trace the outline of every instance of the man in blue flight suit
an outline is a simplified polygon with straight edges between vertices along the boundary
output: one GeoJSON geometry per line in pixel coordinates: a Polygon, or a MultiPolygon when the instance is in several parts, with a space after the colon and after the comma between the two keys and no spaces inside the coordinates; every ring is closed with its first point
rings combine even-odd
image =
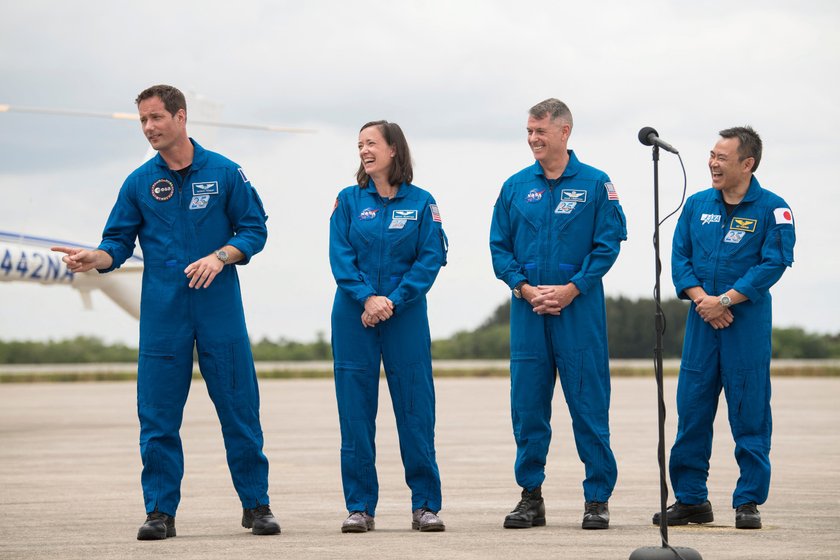
{"type": "Polygon", "coordinates": [[[537,162],[506,180],[495,206],[489,239],[495,275],[511,288],[511,413],[517,449],[515,468],[516,482],[523,488],[520,501],[504,521],[505,528],[524,528],[545,525],[545,506],[540,488],[545,478],[545,464],[551,437],[551,404],[557,372],[571,416],[578,455],[585,466],[584,494],[585,502],[582,529],[607,529],[609,525],[608,501],[617,479],[616,462],[609,443],[609,415],[610,383],[605,303],[602,279],[618,257],[620,242],[626,239],[626,224],[616,191],[607,174],[580,162],[567,145],[573,124],[570,109],[559,100],[548,99],[531,108],[528,120],[528,142],[537,162]]]}
{"type": "Polygon", "coordinates": [[[160,85],[145,89],[136,99],[143,132],[158,154],[132,173],[125,181],[104,230],[102,243],[93,251],[58,246],[52,249],[67,253],[63,259],[73,273],[96,269],[104,273],[119,267],[132,253],[138,237],[144,256],[138,373],[138,413],[141,429],[142,482],[147,518],[136,536],[141,540],[156,540],[176,536],[174,520],[180,499],[180,484],[185,466],[179,431],[192,376],[193,351],[196,346],[200,368],[220,420],[232,479],[243,506],[243,526],[258,534],[277,534],[281,530],[268,505],[268,462],[262,451],[263,438],[259,417],[259,395],[235,267],[226,265],[245,264],[265,246],[267,217],[257,194],[238,165],[220,155],[206,150],[189,138],[186,131],[186,100],[175,87],[160,85]]]}
{"type": "Polygon", "coordinates": [[[446,261],[447,243],[438,206],[429,192],[410,183],[413,177],[409,149],[401,129],[394,123],[375,121],[364,126],[359,136],[360,168],[357,174],[358,185],[347,187],[339,193],[330,222],[330,264],[337,286],[331,318],[335,384],[341,431],[341,470],[346,507],[350,514],[341,527],[346,534],[373,530],[379,490],[375,462],[375,430],[381,364],[384,368],[394,411],[406,483],[411,490],[412,528],[425,532],[443,531],[446,527],[437,514],[441,508],[441,484],[434,446],[435,399],[426,295],[446,261]]]}
{"type": "MultiPolygon", "coordinates": [[[[758,508],[768,497],[771,470],[769,458],[772,426],[770,405],[771,297],[769,290],[793,262],[795,233],[792,214],[784,199],[761,187],[754,175],[761,159],[762,141],[751,127],[737,127],[720,131],[721,137],[709,154],[712,187],[688,198],[677,225],[672,248],[672,274],[678,297],[692,301],[687,320],[677,392],[678,432],[670,455],[669,472],[677,501],[666,510],[668,525],[712,522],[714,517],[708,497],[707,482],[712,445],[713,425],[721,389],[725,390],[730,427],[735,441],[735,456],[741,472],[732,499],[737,529],[757,529],[762,527],[758,508]]],[[[654,514],[653,523],[659,525],[659,514],[654,514]]]]}

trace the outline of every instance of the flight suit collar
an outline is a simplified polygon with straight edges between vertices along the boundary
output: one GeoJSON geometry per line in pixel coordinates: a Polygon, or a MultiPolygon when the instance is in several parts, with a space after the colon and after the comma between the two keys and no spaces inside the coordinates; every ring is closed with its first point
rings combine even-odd
{"type": "MultiPolygon", "coordinates": [[[[191,164],[191,170],[201,169],[208,160],[208,156],[207,151],[192,138],[190,136],[189,140],[193,144],[194,150],[193,160],[191,164]]],[[[153,159],[154,163],[160,168],[169,169],[167,164],[158,151],[153,159]]]]}
{"type": "MultiPolygon", "coordinates": [[[[392,200],[395,201],[406,197],[410,191],[414,187],[408,183],[402,183],[399,188],[397,192],[392,200]]],[[[378,198],[379,196],[374,183],[372,179],[370,179],[367,188],[364,190],[371,195],[378,198]]]]}
{"type": "MultiPolygon", "coordinates": [[[[568,150],[569,160],[561,176],[563,178],[571,177],[577,174],[581,168],[581,164],[573,150],[568,150]]],[[[539,161],[535,161],[532,169],[535,175],[545,177],[544,171],[539,161]]]]}
{"type": "MultiPolygon", "coordinates": [[[[748,202],[752,202],[760,198],[763,189],[754,174],[753,176],[752,174],[748,190],[744,197],[739,204],[742,204],[748,202]]],[[[721,191],[716,191],[716,196],[719,202],[723,204],[725,202],[721,191]]]]}

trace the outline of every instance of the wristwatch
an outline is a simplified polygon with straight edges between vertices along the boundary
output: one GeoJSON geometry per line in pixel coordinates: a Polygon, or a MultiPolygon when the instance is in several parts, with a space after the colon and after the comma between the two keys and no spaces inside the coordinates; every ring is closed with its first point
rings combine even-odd
{"type": "Polygon", "coordinates": [[[520,299],[522,298],[521,287],[527,283],[523,281],[519,283],[513,288],[512,292],[515,298],[520,299]]]}
{"type": "Polygon", "coordinates": [[[227,263],[229,259],[229,255],[224,249],[220,249],[216,251],[215,250],[214,254],[223,264],[227,263]]]}
{"type": "Polygon", "coordinates": [[[732,304],[731,298],[725,294],[722,294],[719,299],[720,305],[726,308],[730,307],[732,304]]]}

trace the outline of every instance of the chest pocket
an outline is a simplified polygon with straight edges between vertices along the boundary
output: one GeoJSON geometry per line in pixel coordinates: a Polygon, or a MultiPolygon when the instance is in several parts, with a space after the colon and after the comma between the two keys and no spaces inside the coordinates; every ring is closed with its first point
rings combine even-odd
{"type": "Polygon", "coordinates": [[[177,193],[167,201],[158,201],[152,198],[151,195],[141,195],[142,212],[146,221],[152,223],[160,221],[170,226],[174,224],[178,210],[178,198],[177,193]]]}
{"type": "Polygon", "coordinates": [[[547,189],[542,199],[536,202],[529,202],[518,200],[512,201],[511,206],[514,211],[512,216],[514,227],[527,227],[533,232],[537,232],[541,229],[544,222],[547,211],[547,207],[550,203],[547,189]]]}
{"type": "Polygon", "coordinates": [[[363,227],[356,223],[360,220],[353,220],[350,225],[349,228],[348,238],[351,245],[356,251],[358,256],[364,256],[359,254],[366,251],[370,248],[371,242],[370,232],[365,232],[363,227]]]}
{"type": "Polygon", "coordinates": [[[386,232],[386,239],[392,255],[405,254],[412,256],[416,253],[420,227],[418,220],[406,220],[402,227],[390,227],[393,223],[393,219],[386,232]]]}

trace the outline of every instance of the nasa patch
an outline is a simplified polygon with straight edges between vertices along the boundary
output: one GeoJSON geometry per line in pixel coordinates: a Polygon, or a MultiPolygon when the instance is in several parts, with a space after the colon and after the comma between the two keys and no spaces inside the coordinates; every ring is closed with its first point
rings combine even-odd
{"type": "Polygon", "coordinates": [[[541,199],[546,189],[541,190],[531,189],[526,196],[526,203],[532,203],[539,202],[541,199]]]}
{"type": "Polygon", "coordinates": [[[174,185],[169,179],[159,179],[152,184],[150,190],[152,197],[159,202],[164,202],[172,198],[174,191],[174,185]]]}
{"type": "Polygon", "coordinates": [[[375,208],[366,208],[359,214],[358,218],[361,220],[372,220],[376,218],[379,209],[375,208]]]}

